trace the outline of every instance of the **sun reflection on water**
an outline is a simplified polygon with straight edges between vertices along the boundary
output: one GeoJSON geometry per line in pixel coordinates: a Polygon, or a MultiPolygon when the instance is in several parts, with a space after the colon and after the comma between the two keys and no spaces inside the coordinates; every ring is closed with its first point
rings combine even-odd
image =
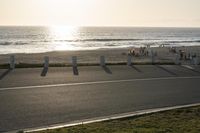
{"type": "Polygon", "coordinates": [[[52,37],[52,41],[54,44],[54,49],[58,51],[72,50],[76,50],[74,46],[72,45],[73,39],[74,41],[77,37],[77,35],[79,28],[77,27],[61,26],[52,26],[48,29],[50,29],[50,32],[52,37]]]}

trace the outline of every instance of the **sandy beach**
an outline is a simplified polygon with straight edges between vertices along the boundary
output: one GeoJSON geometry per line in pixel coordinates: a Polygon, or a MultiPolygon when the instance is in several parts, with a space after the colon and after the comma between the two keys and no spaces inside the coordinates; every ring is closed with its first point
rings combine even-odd
{"type": "MultiPolygon", "coordinates": [[[[105,56],[107,64],[108,63],[112,63],[125,62],[127,61],[127,57],[129,53],[132,48],[119,48],[117,49],[101,49],[97,50],[79,51],[66,51],[50,52],[46,53],[30,54],[14,54],[16,59],[17,64],[21,63],[34,64],[42,64],[45,56],[49,56],[50,61],[50,65],[52,63],[56,64],[57,63],[71,64],[71,57],[76,55],[78,59],[78,63],[99,63],[99,57],[103,55],[105,56]]],[[[174,62],[174,61],[176,57],[176,53],[169,52],[170,47],[156,47],[152,48],[148,48],[147,50],[156,52],[157,56],[155,56],[155,61],[158,62],[174,62]]],[[[183,50],[187,54],[192,54],[190,55],[196,54],[199,58],[200,54],[200,46],[189,46],[187,47],[176,47],[176,51],[183,50]]],[[[148,56],[143,56],[133,57],[133,62],[151,62],[151,57],[150,55],[148,56]]],[[[9,59],[10,55],[9,54],[7,55],[0,55],[0,64],[5,64],[9,63],[9,59]]]]}

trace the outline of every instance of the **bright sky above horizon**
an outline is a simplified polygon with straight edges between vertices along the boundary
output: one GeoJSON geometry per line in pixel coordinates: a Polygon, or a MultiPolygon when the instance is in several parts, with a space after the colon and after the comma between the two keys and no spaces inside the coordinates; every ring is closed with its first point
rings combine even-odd
{"type": "Polygon", "coordinates": [[[0,0],[0,25],[57,25],[80,26],[135,26],[158,27],[200,27],[200,0],[0,0]]]}

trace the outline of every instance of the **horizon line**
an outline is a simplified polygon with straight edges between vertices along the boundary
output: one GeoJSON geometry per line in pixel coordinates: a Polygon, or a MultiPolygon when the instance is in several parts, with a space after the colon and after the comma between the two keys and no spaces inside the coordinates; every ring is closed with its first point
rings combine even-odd
{"type": "Polygon", "coordinates": [[[126,25],[128,26],[120,25],[101,25],[103,26],[97,25],[81,25],[83,26],[79,25],[81,26],[64,25],[0,25],[0,27],[48,27],[59,26],[63,27],[61,26],[66,27],[64,26],[69,27],[98,27],[96,28],[101,27],[114,27],[118,28],[116,27],[123,28],[200,28],[200,26],[137,26],[129,25],[131,26],[126,25]]]}

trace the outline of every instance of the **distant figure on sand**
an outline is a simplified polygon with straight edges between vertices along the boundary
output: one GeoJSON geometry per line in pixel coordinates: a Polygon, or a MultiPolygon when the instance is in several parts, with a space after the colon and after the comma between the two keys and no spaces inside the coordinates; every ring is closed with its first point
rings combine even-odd
{"type": "Polygon", "coordinates": [[[182,59],[186,60],[186,54],[184,50],[179,50],[180,58],[180,60],[184,60],[182,59]]]}
{"type": "Polygon", "coordinates": [[[169,52],[176,53],[176,47],[170,47],[169,52]]]}

